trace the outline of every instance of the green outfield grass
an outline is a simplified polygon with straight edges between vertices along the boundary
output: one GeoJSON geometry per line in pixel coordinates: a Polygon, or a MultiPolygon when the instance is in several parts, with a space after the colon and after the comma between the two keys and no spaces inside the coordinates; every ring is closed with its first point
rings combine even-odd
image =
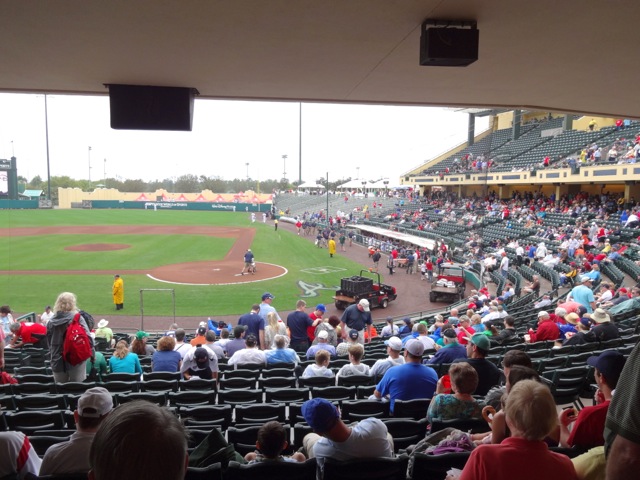
{"type": "MultiPolygon", "coordinates": [[[[326,249],[318,249],[310,242],[282,229],[275,231],[272,224],[250,223],[246,213],[218,212],[107,210],[63,210],[41,211],[0,210],[0,228],[7,229],[26,227],[88,225],[184,225],[186,234],[192,225],[255,227],[256,233],[252,247],[258,261],[281,265],[288,269],[288,274],[278,279],[241,285],[207,286],[170,285],[152,280],[145,275],[124,275],[126,316],[140,313],[140,289],[175,288],[176,314],[180,316],[210,316],[240,314],[248,311],[252,303],[259,302],[262,292],[269,291],[276,296],[275,306],[280,310],[294,309],[298,298],[305,298],[309,304],[332,303],[333,287],[340,285],[340,278],[358,273],[360,265],[340,256],[330,259],[326,249]],[[299,281],[314,286],[315,297],[304,297],[299,281]],[[328,266],[343,270],[325,273],[302,270],[328,266]]],[[[193,235],[68,235],[63,234],[37,237],[0,237],[0,270],[110,270],[115,273],[121,270],[148,269],[159,265],[217,259],[225,256],[234,240],[193,235]],[[73,252],[64,250],[65,246],[84,243],[125,243],[133,246],[124,250],[93,252],[73,252]]],[[[77,294],[81,307],[96,315],[116,315],[111,298],[112,275],[12,275],[4,275],[0,280],[1,292],[0,304],[9,304],[16,312],[41,311],[45,305],[53,303],[60,292],[71,291],[77,294]]],[[[145,292],[144,297],[144,315],[173,315],[169,293],[145,292]]],[[[242,259],[238,259],[239,271],[242,266],[242,259]]]]}

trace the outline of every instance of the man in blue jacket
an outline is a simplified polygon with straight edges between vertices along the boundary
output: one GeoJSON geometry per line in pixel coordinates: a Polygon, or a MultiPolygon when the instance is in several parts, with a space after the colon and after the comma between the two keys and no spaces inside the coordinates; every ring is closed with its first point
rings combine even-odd
{"type": "Polygon", "coordinates": [[[428,362],[428,364],[442,364],[451,363],[455,360],[460,358],[465,359],[467,358],[466,348],[458,343],[457,335],[453,328],[447,328],[442,333],[442,337],[444,344],[428,362]]]}

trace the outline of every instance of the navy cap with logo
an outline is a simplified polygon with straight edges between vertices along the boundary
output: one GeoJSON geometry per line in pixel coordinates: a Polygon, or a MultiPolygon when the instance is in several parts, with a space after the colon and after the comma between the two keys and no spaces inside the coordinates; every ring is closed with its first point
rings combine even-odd
{"type": "Polygon", "coordinates": [[[624,355],[617,351],[613,350],[607,350],[596,356],[592,356],[587,359],[587,364],[596,368],[605,378],[607,385],[614,390],[626,361],[624,355]]]}
{"type": "Polygon", "coordinates": [[[209,356],[206,348],[202,347],[197,347],[194,353],[194,359],[198,362],[202,362],[209,359],[209,356]]]}

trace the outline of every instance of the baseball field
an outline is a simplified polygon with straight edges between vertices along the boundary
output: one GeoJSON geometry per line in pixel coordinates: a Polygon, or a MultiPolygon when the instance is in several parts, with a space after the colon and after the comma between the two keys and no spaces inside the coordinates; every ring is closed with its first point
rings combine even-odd
{"type": "Polygon", "coordinates": [[[339,255],[330,259],[326,249],[318,249],[311,242],[282,227],[276,231],[272,222],[262,223],[261,218],[253,224],[247,213],[131,210],[0,210],[0,304],[8,304],[16,312],[41,312],[45,305],[52,305],[60,291],[71,291],[77,295],[79,306],[98,316],[136,315],[140,313],[141,289],[145,315],[168,316],[173,314],[171,288],[175,293],[176,316],[219,316],[245,313],[267,290],[275,295],[282,310],[293,310],[298,299],[305,298],[309,304],[332,303],[332,296],[342,277],[359,272],[361,265],[339,255]],[[115,312],[111,291],[115,273],[123,277],[125,288],[125,310],[115,312]],[[256,275],[240,275],[243,265],[243,255],[248,247],[256,254],[257,270],[256,275]]]}

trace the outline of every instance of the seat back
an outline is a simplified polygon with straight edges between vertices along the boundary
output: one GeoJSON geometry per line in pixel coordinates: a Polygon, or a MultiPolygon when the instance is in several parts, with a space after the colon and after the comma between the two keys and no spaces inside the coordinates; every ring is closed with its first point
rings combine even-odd
{"type": "Polygon", "coordinates": [[[302,377],[298,379],[299,386],[304,387],[326,387],[331,386],[335,384],[335,379],[327,377],[314,377],[302,378],[302,377]]]}
{"type": "Polygon", "coordinates": [[[262,403],[262,390],[254,389],[239,390],[220,390],[218,394],[218,403],[232,405],[254,403],[262,403]]]}
{"type": "Polygon", "coordinates": [[[50,411],[36,411],[14,412],[7,412],[4,416],[9,429],[23,432],[27,435],[33,434],[39,430],[52,429],[63,429],[65,425],[65,421],[61,410],[52,410],[50,411]]]}
{"type": "Polygon", "coordinates": [[[223,430],[228,428],[231,425],[233,409],[231,405],[208,405],[206,406],[180,407],[178,411],[181,418],[193,420],[197,422],[204,422],[221,426],[223,430]]]}
{"type": "Polygon", "coordinates": [[[369,480],[405,480],[409,460],[409,456],[405,455],[401,455],[393,458],[366,458],[343,461],[339,461],[331,459],[325,459],[324,466],[324,478],[335,480],[352,480],[358,478],[365,478],[369,480]]]}
{"type": "Polygon", "coordinates": [[[168,372],[160,371],[158,372],[153,372],[145,373],[143,376],[144,381],[153,380],[173,380],[178,381],[182,378],[180,372],[168,372]]]}
{"type": "Polygon", "coordinates": [[[185,480],[222,480],[222,464],[218,462],[203,468],[195,467],[188,467],[185,476],[185,480]]]}
{"type": "Polygon", "coordinates": [[[15,406],[20,411],[60,410],[65,410],[68,406],[64,395],[54,394],[48,395],[20,395],[14,397],[15,406]]]}
{"type": "Polygon", "coordinates": [[[166,406],[167,400],[167,392],[133,392],[131,393],[120,393],[115,395],[118,405],[136,400],[144,400],[156,404],[160,406],[166,406]]]}
{"type": "Polygon", "coordinates": [[[421,420],[416,420],[405,418],[394,418],[382,419],[386,426],[394,441],[394,448],[396,452],[401,449],[405,449],[410,445],[415,444],[425,437],[428,423],[426,417],[421,420]]]}
{"type": "Polygon", "coordinates": [[[182,391],[190,390],[207,391],[217,391],[217,383],[215,379],[209,379],[211,380],[197,378],[193,378],[189,380],[183,380],[179,381],[179,390],[182,391]]]}
{"type": "Polygon", "coordinates": [[[140,382],[140,387],[143,392],[177,392],[179,387],[178,380],[156,379],[150,379],[140,382]]]}
{"type": "Polygon", "coordinates": [[[265,402],[269,403],[273,402],[280,403],[303,402],[309,399],[310,394],[309,389],[305,388],[265,388],[265,402]]]}
{"type": "Polygon", "coordinates": [[[104,376],[104,381],[107,382],[113,381],[132,382],[136,382],[140,381],[140,374],[136,373],[111,373],[104,376]]]}
{"type": "Polygon", "coordinates": [[[279,377],[277,376],[264,378],[260,377],[258,384],[259,388],[265,389],[266,388],[296,388],[296,379],[293,375],[286,377],[279,377]]]}
{"type": "Polygon", "coordinates": [[[378,418],[389,418],[389,402],[385,402],[374,400],[351,400],[349,401],[343,401],[341,407],[341,415],[343,420],[353,422],[371,417],[378,418]]]}
{"type": "Polygon", "coordinates": [[[169,404],[172,406],[181,407],[203,405],[214,405],[216,402],[217,391],[204,391],[188,390],[190,391],[169,392],[168,396],[169,404]]]}
{"type": "Polygon", "coordinates": [[[251,423],[262,424],[271,421],[277,421],[283,424],[286,420],[286,404],[260,403],[262,404],[238,405],[235,408],[235,424],[246,424],[251,423]]]}
{"type": "Polygon", "coordinates": [[[412,400],[396,400],[394,403],[394,409],[393,416],[396,418],[410,418],[416,420],[420,420],[426,418],[427,412],[431,399],[416,399],[412,400]]]}
{"type": "Polygon", "coordinates": [[[470,455],[470,452],[455,453],[451,453],[439,455],[430,455],[417,452],[413,454],[414,459],[412,467],[409,473],[409,478],[413,480],[434,479],[443,479],[447,476],[447,472],[452,468],[463,469],[470,455]]]}
{"type": "Polygon", "coordinates": [[[311,389],[311,398],[323,398],[330,401],[342,401],[355,399],[356,393],[356,387],[336,386],[330,386],[326,387],[315,387],[311,389]]]}
{"type": "MultiPolygon", "coordinates": [[[[317,466],[315,457],[304,462],[261,462],[250,464],[242,464],[233,461],[229,463],[228,469],[225,474],[225,480],[253,480],[257,479],[264,480],[315,480],[317,466]]],[[[332,477],[324,477],[328,479],[332,477]]]]}
{"type": "Polygon", "coordinates": [[[234,377],[228,378],[226,376],[219,380],[219,386],[221,390],[242,389],[256,389],[256,378],[250,377],[234,377]]]}
{"type": "Polygon", "coordinates": [[[339,376],[337,380],[337,386],[365,386],[374,385],[374,378],[368,375],[353,375],[351,376],[339,376]]]}

